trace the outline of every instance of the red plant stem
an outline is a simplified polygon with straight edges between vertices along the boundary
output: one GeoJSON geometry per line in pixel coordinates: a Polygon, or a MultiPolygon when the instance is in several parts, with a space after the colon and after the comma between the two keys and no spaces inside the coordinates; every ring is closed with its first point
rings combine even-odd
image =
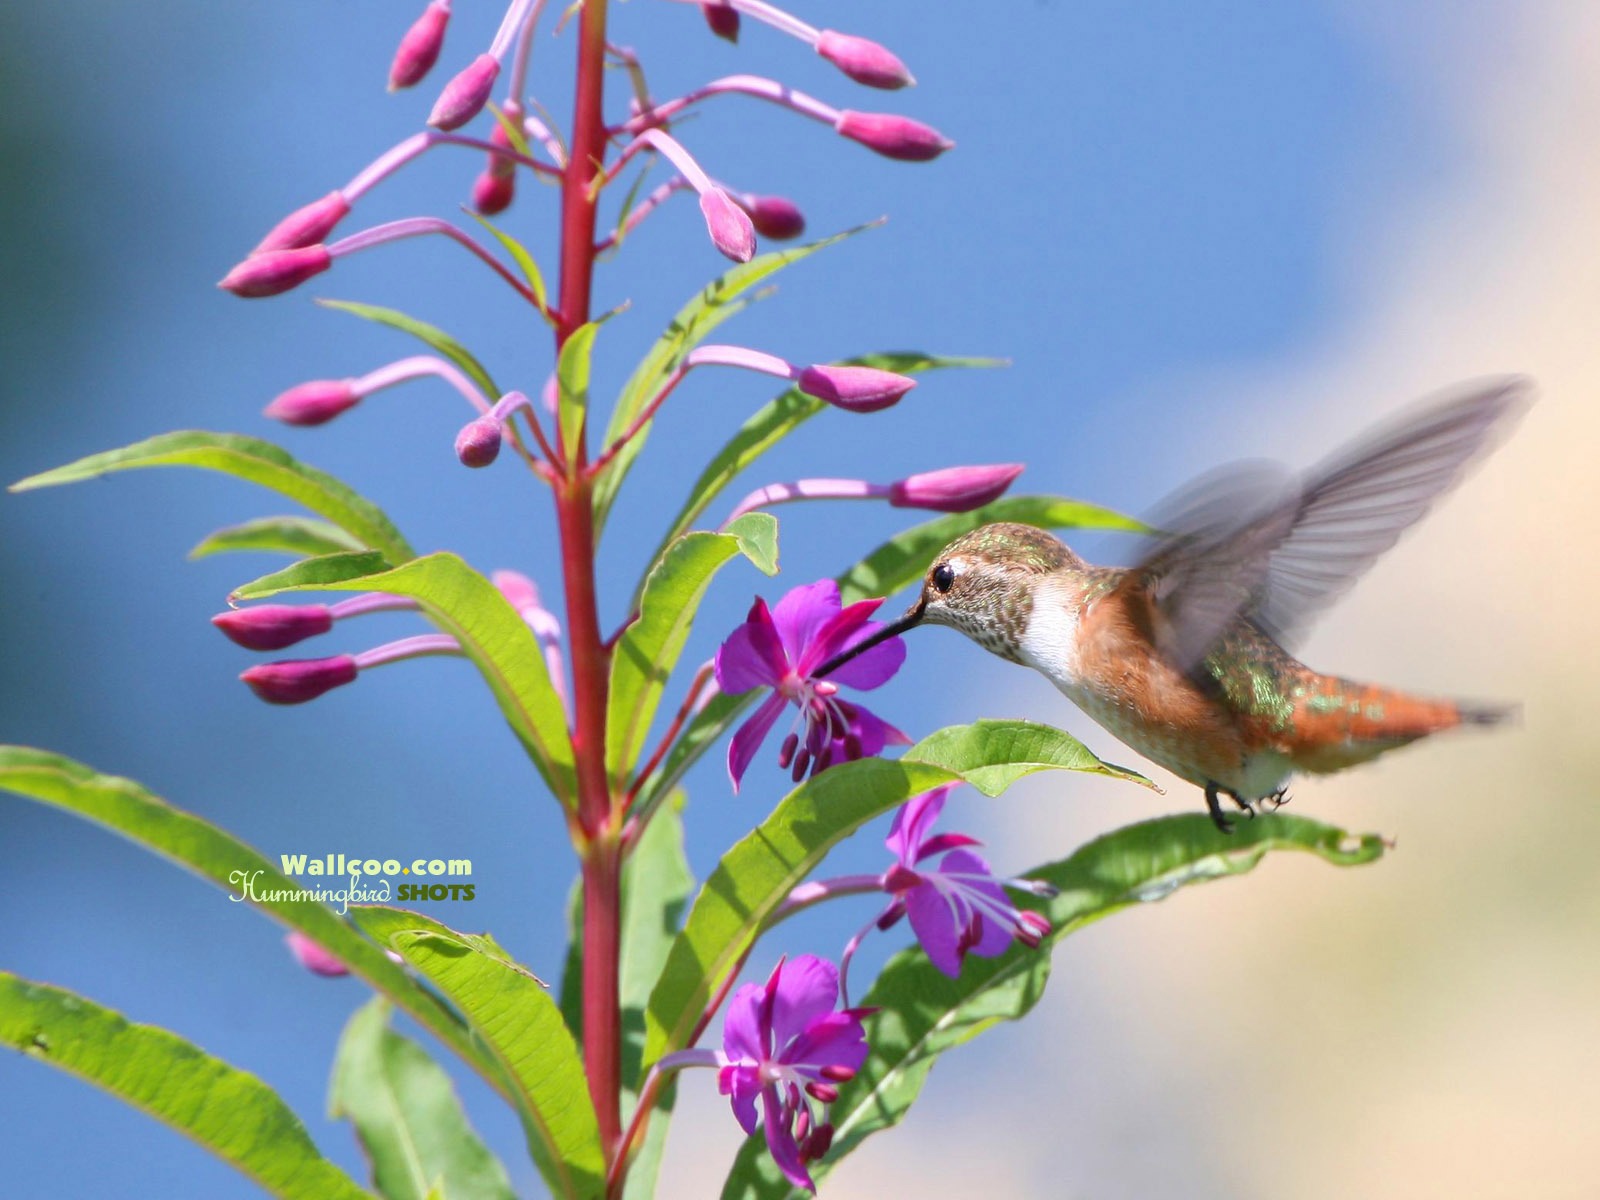
{"type": "MultiPolygon", "coordinates": [[[[599,626],[591,479],[585,471],[587,431],[579,431],[575,444],[561,446],[567,474],[556,490],[572,666],[574,727],[583,899],[582,1008],[585,1071],[608,1164],[620,1142],[621,1020],[619,997],[621,843],[618,816],[606,768],[606,722],[609,658],[599,626]]],[[[607,0],[587,0],[581,11],[571,150],[562,185],[558,347],[589,319],[594,261],[595,179],[602,169],[607,137],[602,113],[607,0]]]]}

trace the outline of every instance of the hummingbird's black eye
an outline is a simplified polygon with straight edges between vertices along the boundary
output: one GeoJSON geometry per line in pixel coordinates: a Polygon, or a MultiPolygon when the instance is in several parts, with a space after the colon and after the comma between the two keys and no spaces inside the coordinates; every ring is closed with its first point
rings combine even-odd
{"type": "Polygon", "coordinates": [[[931,580],[935,589],[942,594],[948,593],[955,580],[955,572],[949,563],[940,563],[934,569],[931,575],[931,580]]]}

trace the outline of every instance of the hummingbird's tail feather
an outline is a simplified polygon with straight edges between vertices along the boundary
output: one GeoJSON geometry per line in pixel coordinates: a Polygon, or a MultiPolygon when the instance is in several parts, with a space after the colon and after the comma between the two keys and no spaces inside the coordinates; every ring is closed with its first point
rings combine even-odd
{"type": "Polygon", "coordinates": [[[1465,725],[1492,726],[1515,718],[1520,709],[1514,705],[1497,705],[1422,697],[1391,689],[1322,676],[1297,699],[1289,752],[1299,769],[1315,773],[1327,773],[1365,762],[1387,751],[1436,733],[1465,725]]]}

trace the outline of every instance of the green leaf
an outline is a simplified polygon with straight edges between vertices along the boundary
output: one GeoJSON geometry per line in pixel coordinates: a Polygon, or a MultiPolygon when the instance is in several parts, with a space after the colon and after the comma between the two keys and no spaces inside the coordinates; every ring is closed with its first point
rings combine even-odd
{"type": "Polygon", "coordinates": [[[354,918],[372,937],[395,950],[428,979],[463,1013],[478,1039],[500,1064],[511,1083],[533,1156],[552,1192],[563,1197],[599,1197],[603,1190],[604,1165],[597,1124],[577,1046],[554,1000],[531,972],[512,961],[489,939],[459,933],[421,914],[393,908],[364,905],[352,910],[354,918]]]}
{"type": "Polygon", "coordinates": [[[558,422],[566,454],[573,454],[579,443],[587,416],[592,352],[594,342],[600,323],[589,322],[576,329],[563,344],[558,362],[557,373],[559,401],[558,422]]]}
{"type": "MultiPolygon", "coordinates": [[[[646,1004],[681,922],[695,881],[685,855],[682,813],[684,797],[679,791],[654,815],[624,862],[621,878],[621,965],[619,986],[623,1032],[622,1064],[624,1124],[630,1119],[637,1094],[628,1082],[640,1080],[646,1004]]],[[[646,1200],[653,1196],[675,1094],[674,1080],[658,1090],[644,1137],[630,1164],[624,1195],[627,1200],[646,1200]]],[[[576,1036],[581,1030],[581,881],[574,888],[569,915],[569,950],[563,976],[561,1007],[576,1036]]]]}
{"type": "MultiPolygon", "coordinates": [[[[738,301],[743,294],[781,269],[872,226],[862,226],[800,247],[758,255],[747,263],[736,265],[700,290],[678,313],[636,368],[620,392],[603,441],[608,447],[632,424],[688,354],[719,325],[742,308],[738,301]]],[[[618,453],[609,468],[596,481],[594,499],[597,528],[601,528],[622,482],[649,435],[648,424],[618,453]]]]}
{"type": "Polygon", "coordinates": [[[973,724],[948,727],[927,736],[907,755],[962,775],[966,781],[989,797],[998,796],[1018,779],[1042,770],[1061,769],[1102,775],[1134,782],[1160,792],[1154,783],[1137,772],[1103,762],[1074,737],[1052,726],[1024,721],[983,719],[973,724]]]}
{"type": "Polygon", "coordinates": [[[207,1054],[171,1031],[155,1026],[130,1023],[119,1014],[71,992],[0,971],[0,1042],[88,1081],[181,1132],[247,1176],[272,1195],[299,1200],[370,1200],[370,1195],[318,1152],[302,1123],[274,1091],[255,1077],[207,1054]]]}
{"type": "Polygon", "coordinates": [[[300,462],[275,445],[249,436],[198,431],[182,431],[165,434],[122,448],[93,455],[14,483],[9,490],[17,492],[83,480],[126,469],[166,466],[191,466],[222,472],[270,488],[329,519],[365,546],[383,554],[390,562],[402,562],[412,557],[411,548],[381,510],[333,477],[300,462]]]}
{"type": "Polygon", "coordinates": [[[502,394],[487,370],[461,343],[440,329],[394,309],[348,301],[322,298],[315,301],[320,305],[338,311],[346,312],[361,318],[406,333],[423,342],[466,374],[491,403],[502,394]]]}
{"type": "Polygon", "coordinates": [[[298,557],[316,556],[365,549],[363,545],[336,525],[319,519],[300,516],[286,515],[259,518],[217,530],[200,542],[189,553],[190,559],[200,559],[217,553],[239,551],[286,553],[298,557]]]}
{"type": "Polygon", "coordinates": [[[724,533],[698,532],[685,534],[674,542],[651,570],[643,590],[638,619],[629,625],[612,655],[607,737],[608,770],[614,785],[622,785],[638,761],[663,690],[677,662],[703,596],[717,571],[740,552],[768,574],[776,573],[776,520],[768,513],[750,513],[730,524],[724,533]]]}
{"type": "MultiPolygon", "coordinates": [[[[687,498],[664,539],[663,546],[691,527],[716,497],[755,460],[814,415],[828,407],[826,403],[791,387],[755,413],[730,439],[692,485],[687,498]]],[[[935,356],[917,352],[882,352],[841,360],[844,365],[862,365],[909,375],[940,369],[997,367],[1005,365],[1004,360],[953,356],[935,356]]]]}
{"type": "Polygon", "coordinates": [[[1003,498],[972,512],[942,516],[912,528],[886,542],[838,578],[845,605],[870,596],[887,596],[919,580],[940,550],[957,537],[984,524],[1006,521],[1027,524],[1049,529],[1106,529],[1140,533],[1149,531],[1141,522],[1103,507],[1062,497],[1029,495],[1003,498]]]}
{"type": "Polygon", "coordinates": [[[495,223],[472,209],[466,208],[466,212],[497,240],[517,264],[534,295],[540,309],[547,308],[547,294],[543,275],[535,259],[522,242],[503,230],[495,223]]]}
{"type": "Polygon", "coordinates": [[[443,1006],[371,942],[324,904],[302,896],[322,880],[287,877],[250,846],[191,814],[168,804],[131,780],[102,774],[63,756],[21,746],[0,746],[0,788],[90,819],[177,863],[228,892],[231,899],[252,904],[283,924],[311,938],[380,992],[384,993],[504,1093],[508,1092],[497,1067],[470,1039],[458,1017],[443,1006]]]}
{"type": "Polygon", "coordinates": [[[389,1029],[390,1003],[376,996],[352,1015],[339,1042],[330,1088],[329,1116],[350,1118],[372,1167],[374,1185],[385,1200],[427,1200],[436,1183],[453,1200],[515,1200],[505,1169],[472,1130],[448,1076],[417,1043],[389,1029]]]}
{"type": "Polygon", "coordinates": [[[573,751],[562,704],[550,680],[544,658],[532,630],[494,585],[453,554],[438,552],[386,571],[368,555],[332,555],[295,564],[235,590],[232,599],[257,599],[286,592],[312,590],[373,591],[414,598],[439,628],[455,637],[489,685],[507,721],[556,795],[568,804],[573,794],[573,751]]]}
{"type": "MultiPolygon", "coordinates": [[[[818,1182],[869,1135],[898,1123],[915,1100],[940,1053],[969,1040],[997,1022],[1024,1016],[1042,995],[1050,968],[1050,955],[1017,945],[993,960],[969,956],[959,977],[952,980],[936,969],[915,945],[892,958],[860,1003],[881,1009],[868,1023],[869,1057],[856,1078],[841,1086],[839,1100],[830,1108],[836,1134],[829,1155],[809,1168],[818,1182]]],[[[1134,824],[1089,842],[1068,858],[1029,873],[1056,886],[1060,893],[1041,907],[1054,927],[1046,946],[1107,915],[1136,904],[1161,900],[1185,886],[1249,872],[1270,851],[1303,851],[1336,866],[1362,865],[1381,857],[1386,845],[1378,835],[1355,836],[1312,820],[1277,812],[1239,825],[1233,835],[1221,835],[1204,814],[1186,814],[1134,824]]],[[[772,1165],[760,1136],[744,1144],[722,1195],[724,1200],[790,1197],[792,1189],[772,1165]]]]}

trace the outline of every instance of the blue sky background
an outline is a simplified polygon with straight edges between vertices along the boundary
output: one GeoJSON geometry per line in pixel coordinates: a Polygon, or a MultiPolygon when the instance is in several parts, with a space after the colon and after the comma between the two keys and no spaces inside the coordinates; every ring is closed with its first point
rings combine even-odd
{"type": "MultiPolygon", "coordinates": [[[[771,75],[841,106],[907,111],[960,143],[936,164],[898,165],[755,100],[712,103],[681,135],[709,171],[739,187],[794,197],[818,235],[888,213],[890,222],[783,274],[779,293],[718,334],[801,362],[898,347],[1010,357],[1006,371],[933,374],[898,408],[868,419],[830,411],[771,454],[743,484],[828,474],[880,480],[959,462],[1027,461],[1021,486],[1141,511],[1190,475],[1233,457],[1269,454],[1304,462],[1378,412],[1461,376],[1539,365],[1474,337],[1396,321],[1395,372],[1309,369],[1366,340],[1375,289],[1464,197],[1481,199],[1487,149],[1458,111],[1460,79],[1492,59],[1515,114],[1521,71],[1550,48],[1481,17],[1430,41],[1435,5],[1396,20],[1361,5],[1207,3],[809,4],[801,15],[889,42],[921,84],[897,96],[858,90],[802,47],[750,22],[737,51],[707,35],[693,6],[637,0],[614,6],[615,37],[637,48],[661,97],[733,71],[771,75]]],[[[517,567],[557,592],[547,500],[508,459],[487,473],[461,470],[450,449],[466,410],[446,389],[419,383],[381,396],[322,430],[271,429],[258,411],[279,390],[307,378],[354,375],[413,351],[408,341],[311,304],[320,295],[393,305],[457,333],[507,385],[535,391],[552,365],[542,328],[455,248],[431,239],[349,259],[290,297],[245,304],[211,286],[285,212],[335,186],[422,123],[434,89],[386,95],[385,66],[413,4],[220,5],[166,0],[135,6],[67,1],[0,9],[0,476],[7,480],[167,429],[197,427],[267,435],[383,504],[418,549],[452,548],[482,569],[517,567]]],[[[285,506],[238,482],[173,470],[0,499],[0,740],[48,747],[143,783],[265,851],[472,858],[478,899],[428,910],[444,922],[492,932],[543,975],[558,975],[571,859],[561,823],[467,665],[435,659],[386,670],[303,708],[267,709],[233,678],[251,660],[206,626],[228,591],[278,561],[183,556],[209,530],[285,506]]],[[[281,951],[279,928],[135,847],[54,811],[0,797],[0,965],[173,1029],[275,1086],[333,1159],[360,1172],[350,1132],[323,1116],[328,1059],[361,985],[310,978],[281,951]]],[[[1296,1180],[1294,1125],[1263,1167],[1213,1145],[1242,1111],[1296,1107],[1324,1066],[1230,1084],[1227,1106],[1117,1014],[1121,1001],[1075,963],[1071,941],[1058,955],[1053,1009],[951,1057],[929,1084],[930,1132],[983,1116],[1059,1153],[1005,1166],[1034,1194],[1265,1196],[1296,1180]]],[[[16,1197],[258,1194],[202,1151],[75,1079],[0,1056],[0,1157],[16,1197]]],[[[674,398],[625,491],[604,545],[607,616],[615,619],[687,476],[773,389],[737,372],[701,372],[674,398]]],[[[611,395],[670,314],[721,265],[690,202],[660,211],[601,272],[596,306],[632,303],[601,335],[596,396],[611,395]]],[[[1114,759],[1118,748],[1051,693],[947,634],[928,633],[875,707],[915,734],[988,715],[1026,715],[1065,724],[1114,759]]],[[[1101,780],[1031,784],[1013,809],[965,797],[946,821],[992,839],[1012,869],[1064,854],[1095,829],[1199,803],[1186,789],[1148,800],[1101,780]],[[1070,804],[1083,825],[1051,829],[1039,815],[1070,804]]],[[[866,504],[783,509],[782,585],[730,567],[708,601],[684,662],[705,658],[752,597],[830,574],[912,520],[866,504]]],[[[689,854],[700,875],[781,796],[783,777],[764,755],[735,799],[716,753],[690,780],[689,854]]],[[[404,215],[453,212],[480,167],[478,155],[441,149],[362,201],[346,230],[404,215]]],[[[697,1129],[676,1132],[663,1195],[699,1195],[719,1176],[738,1131],[711,1101],[687,1098],[697,1129]]],[[[1416,615],[1434,645],[1413,651],[1419,686],[1495,693],[1513,681],[1469,672],[1441,628],[1507,614],[1473,588],[1464,614],[1416,615]]],[[[1179,1011],[1209,1003],[1203,979],[1275,969],[1226,940],[1171,947],[1170,977],[1148,976],[1179,1011]]],[[[916,1119],[837,1178],[865,1193],[929,1153],[916,1119]]],[[[470,1080],[467,1105],[526,1193],[540,1194],[511,1119],[470,1080]]],[[[553,271],[554,192],[526,182],[506,221],[553,271]]],[[[866,914],[848,905],[785,929],[783,949],[834,954],[866,914]]],[[[539,39],[531,90],[560,114],[570,95],[571,36],[539,39]]],[[[463,64],[493,34],[497,6],[460,0],[443,69],[463,64]]],[[[1229,886],[1286,909],[1326,882],[1308,868],[1229,886]]],[[[386,616],[343,628],[329,641],[352,651],[412,628],[386,616]]],[[[840,871],[877,869],[876,826],[831,860],[840,871]]],[[[1115,922],[1092,933],[1100,966],[1117,973],[1115,922]]],[[[1433,1169],[1426,1140],[1394,1152],[1402,1164],[1433,1169]]],[[[1446,290],[1496,296],[1489,269],[1446,290]]],[[[1453,829],[1438,807],[1415,852],[1453,829]]],[[[1090,556],[1126,554],[1127,543],[1089,538],[1090,556]]],[[[1381,921],[1406,919],[1399,892],[1381,921]]]]}

